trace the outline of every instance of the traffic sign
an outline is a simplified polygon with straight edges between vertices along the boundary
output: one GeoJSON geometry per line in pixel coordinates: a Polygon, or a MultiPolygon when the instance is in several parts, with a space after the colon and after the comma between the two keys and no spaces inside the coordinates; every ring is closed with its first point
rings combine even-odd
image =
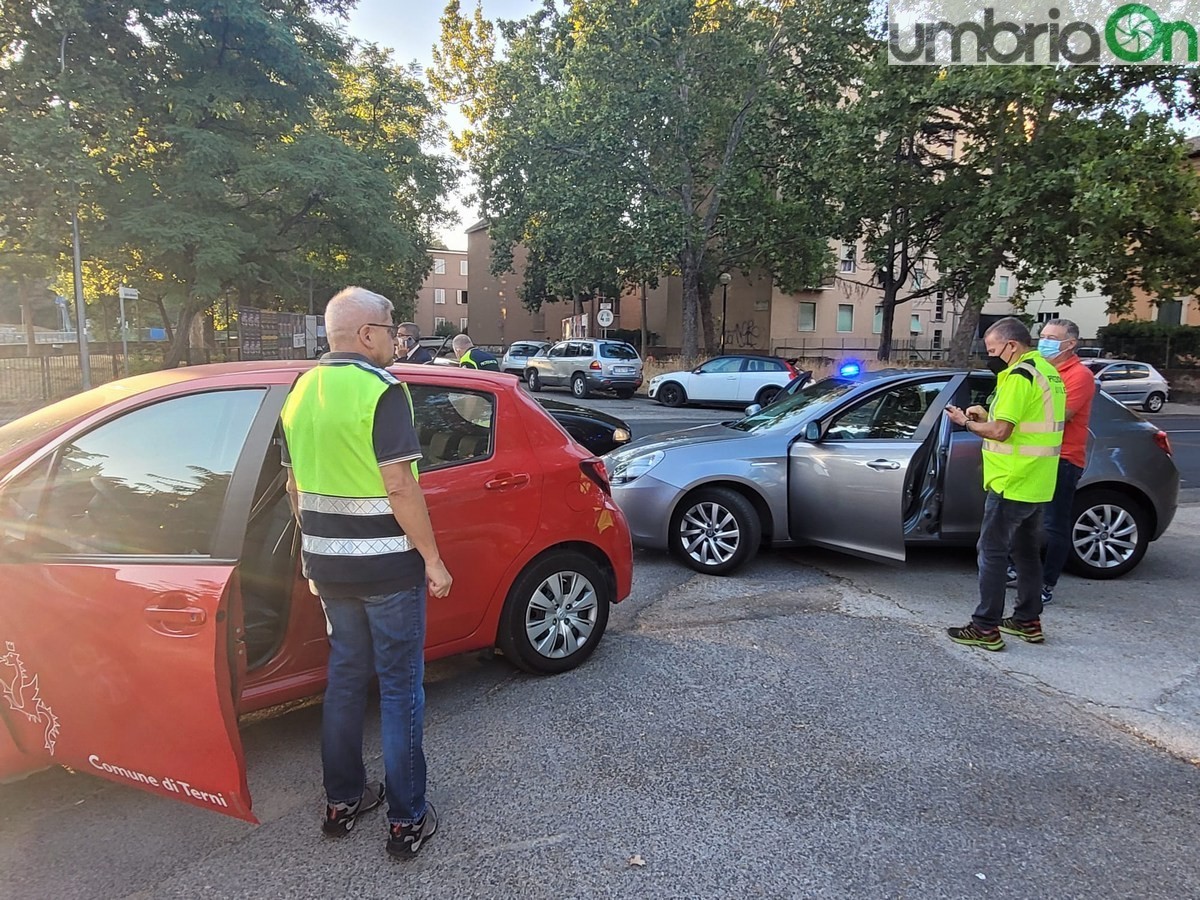
{"type": "Polygon", "coordinates": [[[614,316],[611,310],[607,309],[601,309],[597,314],[597,323],[603,328],[610,327],[614,321],[614,316]]]}
{"type": "Polygon", "coordinates": [[[119,300],[139,300],[139,292],[137,289],[121,286],[118,291],[119,300]]]}

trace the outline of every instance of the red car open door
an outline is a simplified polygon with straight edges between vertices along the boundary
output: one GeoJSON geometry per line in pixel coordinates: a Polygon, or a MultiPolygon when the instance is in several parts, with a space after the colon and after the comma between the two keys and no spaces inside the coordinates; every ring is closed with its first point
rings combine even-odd
{"type": "Polygon", "coordinates": [[[243,671],[240,605],[234,576],[248,500],[263,452],[249,445],[269,440],[275,411],[264,408],[265,388],[175,393],[93,423],[16,469],[0,488],[0,692],[0,777],[57,764],[253,822],[235,710],[237,676],[243,671]],[[257,460],[250,471],[237,463],[243,456],[257,460]]]}

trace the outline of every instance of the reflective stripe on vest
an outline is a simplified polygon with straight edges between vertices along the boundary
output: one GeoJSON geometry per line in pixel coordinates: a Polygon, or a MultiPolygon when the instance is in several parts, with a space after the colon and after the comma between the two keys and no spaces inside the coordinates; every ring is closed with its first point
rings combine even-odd
{"type": "MultiPolygon", "coordinates": [[[[1013,372],[1020,370],[1029,374],[1041,393],[1043,418],[1036,422],[1022,422],[1017,424],[1016,430],[1023,434],[1052,434],[1064,431],[1065,423],[1057,420],[1053,394],[1053,388],[1046,376],[1034,365],[1028,362],[1020,362],[1012,367],[1013,372]]],[[[988,440],[983,440],[983,449],[990,452],[1007,455],[1015,454],[1032,457],[1055,457],[1060,455],[1061,449],[1060,445],[1051,446],[1005,443],[988,440]]],[[[995,421],[993,412],[989,409],[988,422],[995,421]]]]}
{"type": "Polygon", "coordinates": [[[339,558],[348,556],[353,557],[371,557],[406,552],[413,549],[412,541],[406,536],[375,538],[327,538],[308,535],[302,535],[302,549],[308,553],[339,558]]]}
{"type": "Polygon", "coordinates": [[[303,492],[299,492],[299,506],[302,511],[352,516],[365,516],[392,515],[392,510],[388,498],[355,498],[335,497],[303,492]]]}

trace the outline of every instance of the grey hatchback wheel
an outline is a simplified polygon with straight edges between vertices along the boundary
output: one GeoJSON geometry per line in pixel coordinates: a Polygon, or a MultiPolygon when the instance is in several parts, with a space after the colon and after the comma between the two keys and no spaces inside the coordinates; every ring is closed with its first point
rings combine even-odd
{"type": "Polygon", "coordinates": [[[1120,492],[1104,489],[1082,491],[1076,498],[1072,519],[1068,565],[1077,574],[1096,579],[1111,579],[1126,574],[1139,564],[1147,549],[1150,538],[1148,517],[1141,505],[1120,492]]]}
{"type": "Polygon", "coordinates": [[[761,539],[761,524],[755,507],[745,496],[730,488],[712,487],[697,490],[683,500],[672,519],[671,546],[687,565],[697,571],[715,575],[727,574],[740,567],[757,552],[761,539]]]}
{"type": "Polygon", "coordinates": [[[586,377],[582,374],[578,373],[572,377],[571,384],[572,395],[578,399],[586,399],[589,395],[589,389],[586,377]]]}
{"type": "Polygon", "coordinates": [[[542,388],[541,380],[537,370],[532,368],[527,371],[527,377],[526,379],[531,392],[540,392],[542,388]]]}
{"type": "Polygon", "coordinates": [[[1144,402],[1143,406],[1145,411],[1154,413],[1160,411],[1165,404],[1165,398],[1163,394],[1155,392],[1149,395],[1144,402]]]}

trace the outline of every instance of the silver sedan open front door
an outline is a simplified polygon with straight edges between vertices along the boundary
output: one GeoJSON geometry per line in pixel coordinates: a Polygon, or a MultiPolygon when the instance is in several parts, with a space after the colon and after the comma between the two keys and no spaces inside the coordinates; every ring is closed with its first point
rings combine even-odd
{"type": "Polygon", "coordinates": [[[908,499],[920,480],[929,454],[935,451],[933,436],[940,415],[959,378],[942,372],[882,384],[878,389],[855,398],[818,424],[818,433],[802,434],[789,447],[789,522],[792,539],[802,543],[826,547],[877,560],[903,562],[905,558],[904,517],[908,499]]]}

